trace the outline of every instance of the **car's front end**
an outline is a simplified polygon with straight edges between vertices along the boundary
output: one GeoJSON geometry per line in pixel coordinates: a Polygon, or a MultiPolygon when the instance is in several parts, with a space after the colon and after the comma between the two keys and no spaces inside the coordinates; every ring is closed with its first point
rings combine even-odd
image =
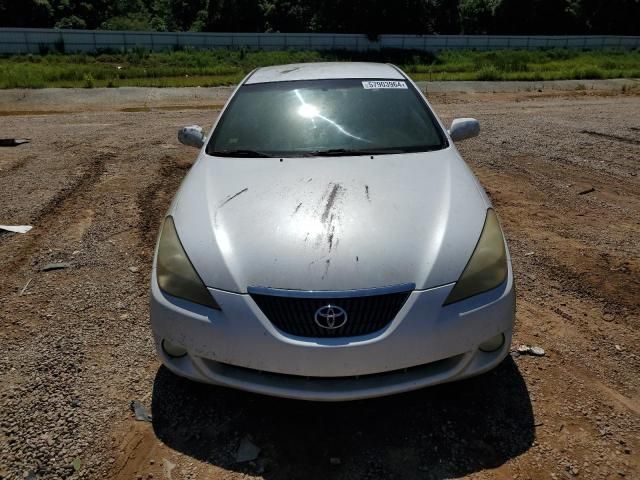
{"type": "MultiPolygon", "coordinates": [[[[509,278],[500,288],[448,306],[441,307],[454,285],[449,285],[421,291],[405,289],[406,300],[382,330],[354,337],[308,337],[289,334],[276,327],[251,295],[210,289],[220,306],[220,311],[163,294],[154,277],[152,311],[157,348],[163,362],[174,373],[194,380],[266,394],[300,399],[333,401],[358,399],[399,393],[480,374],[493,368],[508,354],[512,331],[514,296],[511,272],[509,278]]],[[[271,292],[282,306],[279,316],[287,316],[287,304],[296,303],[313,328],[314,309],[319,302],[317,296],[300,297],[301,292],[271,292]]],[[[330,293],[322,293],[322,301],[338,305],[359,303],[366,310],[368,302],[375,307],[385,302],[384,288],[381,293],[351,291],[352,297],[331,297],[330,293]]]]}
{"type": "MultiPolygon", "coordinates": [[[[180,188],[162,227],[152,271],[151,321],[159,355],[166,366],[175,373],[195,380],[271,395],[311,400],[348,400],[392,394],[477,375],[497,366],[509,352],[515,306],[512,268],[502,232],[490,202],[444,132],[433,119],[432,145],[400,149],[352,151],[346,148],[288,154],[269,151],[270,135],[256,149],[209,149],[226,130],[218,128],[180,188]]],[[[296,114],[309,124],[314,137],[332,135],[356,145],[366,142],[368,131],[357,129],[357,121],[336,115],[316,97],[327,85],[304,81],[291,88],[296,114]]],[[[367,82],[341,81],[331,85],[344,97],[346,92],[367,99],[357,104],[371,110],[372,93],[353,89],[403,89],[398,94],[385,93],[389,99],[415,102],[403,81],[367,82]]],[[[287,85],[278,84],[278,92],[263,93],[270,87],[247,88],[247,107],[287,93],[287,85]]],[[[240,126],[229,139],[233,146],[253,129],[240,126]]],[[[410,122],[432,121],[416,107],[410,122]]],[[[408,141],[404,125],[389,141],[408,141]]],[[[228,130],[234,121],[232,116],[226,120],[228,130]]],[[[401,114],[394,124],[405,120],[401,114]]]]}

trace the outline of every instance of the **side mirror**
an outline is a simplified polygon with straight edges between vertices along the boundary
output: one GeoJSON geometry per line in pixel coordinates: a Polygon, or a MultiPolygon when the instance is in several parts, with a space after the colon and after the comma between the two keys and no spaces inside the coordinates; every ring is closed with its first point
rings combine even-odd
{"type": "Polygon", "coordinates": [[[476,119],[470,118],[458,118],[453,120],[450,128],[449,133],[453,141],[458,141],[474,137],[478,135],[480,131],[480,127],[479,123],[476,119]]]}
{"type": "Polygon", "coordinates": [[[179,129],[178,134],[178,139],[181,143],[185,145],[190,146],[197,148],[201,148],[204,144],[205,138],[205,134],[201,126],[195,125],[190,125],[179,129]]]}

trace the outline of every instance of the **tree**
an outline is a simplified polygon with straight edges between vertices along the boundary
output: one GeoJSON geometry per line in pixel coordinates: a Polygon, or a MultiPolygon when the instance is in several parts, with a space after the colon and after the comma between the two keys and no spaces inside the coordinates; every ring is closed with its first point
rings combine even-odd
{"type": "Polygon", "coordinates": [[[48,27],[52,26],[54,18],[54,10],[48,0],[22,0],[18,1],[12,0],[0,0],[0,27],[48,27]]]}
{"type": "Polygon", "coordinates": [[[206,31],[231,32],[264,32],[265,21],[260,0],[209,0],[207,11],[207,22],[206,31]]]}
{"type": "Polygon", "coordinates": [[[486,34],[493,32],[493,20],[495,5],[501,0],[461,0],[459,4],[459,9],[461,33],[466,34],[486,34]]]}
{"type": "Polygon", "coordinates": [[[459,0],[435,0],[432,10],[434,28],[433,33],[444,34],[456,34],[460,33],[460,17],[458,9],[459,0]]]}
{"type": "Polygon", "coordinates": [[[619,34],[640,35],[640,0],[370,0],[0,0],[0,26],[104,29],[248,32],[278,31],[294,32],[364,33],[372,37],[385,33],[412,34],[438,33],[443,34],[619,34]]]}
{"type": "Polygon", "coordinates": [[[566,34],[573,33],[573,20],[569,10],[569,0],[502,0],[494,6],[494,19],[492,33],[516,35],[543,34],[566,34]]]}
{"type": "Polygon", "coordinates": [[[129,30],[136,31],[155,30],[152,26],[148,15],[144,13],[131,13],[124,15],[111,17],[100,25],[100,28],[106,30],[129,30]]]}
{"type": "Polygon", "coordinates": [[[185,31],[190,29],[198,17],[199,12],[207,10],[207,0],[169,0],[168,19],[167,24],[170,30],[180,30],[185,31]]]}
{"type": "Polygon", "coordinates": [[[640,0],[580,0],[572,6],[575,10],[580,21],[582,32],[592,34],[609,34],[640,35],[640,0]]]}
{"type": "Polygon", "coordinates": [[[313,2],[308,2],[304,0],[265,0],[259,3],[264,19],[264,31],[295,32],[306,32],[310,30],[310,20],[314,13],[313,2]]]}

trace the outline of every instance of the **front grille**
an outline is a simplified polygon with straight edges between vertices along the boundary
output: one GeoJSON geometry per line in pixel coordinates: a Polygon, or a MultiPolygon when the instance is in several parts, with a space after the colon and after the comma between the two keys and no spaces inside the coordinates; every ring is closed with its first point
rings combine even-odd
{"type": "MultiPolygon", "coordinates": [[[[339,292],[335,294],[328,292],[314,292],[308,297],[296,292],[296,296],[288,296],[280,291],[276,295],[265,293],[257,293],[250,291],[251,296],[265,315],[275,327],[282,331],[293,335],[305,337],[347,337],[364,335],[372,333],[384,328],[393,320],[406,301],[413,285],[402,291],[393,291],[389,293],[358,295],[358,291],[353,292],[354,296],[345,296],[339,292]],[[346,313],[347,319],[345,323],[337,328],[326,328],[327,323],[322,316],[318,317],[320,323],[324,323],[325,329],[316,323],[316,313],[320,309],[327,306],[337,307],[346,313]]],[[[340,315],[335,319],[334,327],[342,323],[342,319],[340,315]]],[[[321,313],[327,313],[326,309],[321,313]]]]}

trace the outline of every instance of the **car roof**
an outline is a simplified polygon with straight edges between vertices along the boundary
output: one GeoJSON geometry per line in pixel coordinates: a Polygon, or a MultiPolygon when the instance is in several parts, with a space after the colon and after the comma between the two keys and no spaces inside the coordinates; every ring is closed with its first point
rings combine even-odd
{"type": "Polygon", "coordinates": [[[258,69],[246,80],[245,84],[249,84],[304,80],[341,79],[355,78],[376,79],[388,79],[401,80],[405,78],[399,70],[392,65],[388,64],[361,62],[319,62],[315,63],[303,63],[263,67],[258,69]]]}

